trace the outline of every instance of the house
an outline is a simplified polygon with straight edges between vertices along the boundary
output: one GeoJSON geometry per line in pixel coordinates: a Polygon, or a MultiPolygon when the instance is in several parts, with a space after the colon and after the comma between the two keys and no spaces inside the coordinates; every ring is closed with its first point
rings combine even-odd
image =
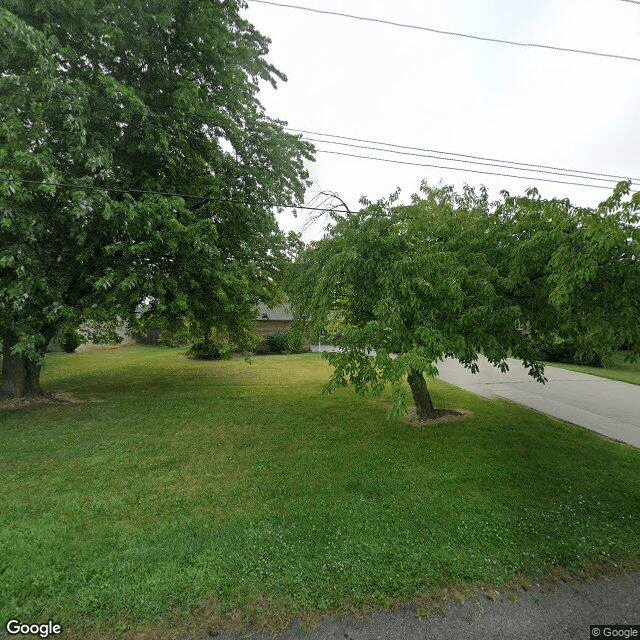
{"type": "Polygon", "coordinates": [[[284,333],[289,331],[292,325],[293,317],[291,307],[291,303],[285,303],[280,306],[272,308],[268,307],[264,303],[259,303],[257,308],[256,327],[256,333],[260,336],[265,336],[275,331],[284,333]]]}
{"type": "MultiPolygon", "coordinates": [[[[280,306],[272,308],[268,307],[263,303],[259,303],[256,312],[256,332],[261,338],[275,331],[285,333],[289,331],[291,327],[293,318],[291,307],[291,303],[285,303],[280,306]]],[[[159,344],[160,328],[145,328],[142,334],[137,333],[131,334],[128,327],[123,323],[116,328],[116,332],[124,343],[134,341],[145,344],[154,345],[159,344]]],[[[139,306],[136,310],[136,315],[141,316],[147,309],[149,305],[145,304],[139,306]]],[[[83,347],[92,346],[94,344],[87,340],[84,344],[83,347]]],[[[52,349],[57,349],[57,345],[53,345],[52,349]]]]}

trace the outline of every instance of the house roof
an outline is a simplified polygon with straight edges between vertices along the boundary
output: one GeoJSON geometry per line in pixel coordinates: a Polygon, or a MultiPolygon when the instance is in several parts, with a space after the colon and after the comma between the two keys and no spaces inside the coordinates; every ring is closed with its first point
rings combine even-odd
{"type": "Polygon", "coordinates": [[[294,319],[291,310],[291,303],[287,302],[277,307],[271,308],[262,303],[258,303],[257,314],[257,320],[279,320],[290,321],[294,319]]]}

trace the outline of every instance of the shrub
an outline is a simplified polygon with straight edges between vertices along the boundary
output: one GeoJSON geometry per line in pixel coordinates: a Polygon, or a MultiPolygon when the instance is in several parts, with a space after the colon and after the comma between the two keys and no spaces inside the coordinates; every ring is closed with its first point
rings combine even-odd
{"type": "Polygon", "coordinates": [[[178,332],[167,329],[164,329],[160,331],[156,342],[160,345],[170,347],[178,347],[183,346],[188,343],[180,331],[178,332]]]}
{"type": "Polygon", "coordinates": [[[74,329],[68,329],[61,334],[59,342],[61,347],[64,352],[69,353],[73,353],[76,349],[79,346],[83,343],[84,339],[80,333],[74,329]]]}
{"type": "Polygon", "coordinates": [[[218,336],[210,336],[200,341],[194,343],[188,351],[186,355],[199,359],[229,359],[234,349],[234,345],[226,338],[218,336]]]}
{"type": "Polygon", "coordinates": [[[257,355],[268,355],[273,354],[267,343],[265,339],[256,345],[253,352],[257,355]]]}
{"type": "Polygon", "coordinates": [[[295,329],[291,329],[287,335],[287,347],[290,352],[295,353],[301,353],[304,349],[304,340],[303,335],[301,331],[295,329]]]}
{"type": "Polygon", "coordinates": [[[576,350],[576,345],[565,341],[556,340],[544,342],[539,345],[540,353],[542,359],[547,361],[565,363],[573,363],[576,350]]]}
{"type": "Polygon", "coordinates": [[[627,339],[619,346],[619,350],[626,351],[630,351],[634,349],[634,344],[633,340],[629,339],[627,339]]]}
{"type": "Polygon", "coordinates": [[[137,343],[149,346],[155,346],[160,344],[159,339],[162,330],[158,328],[144,328],[139,332],[135,332],[131,335],[137,343]]]}
{"type": "Polygon", "coordinates": [[[271,352],[276,353],[282,353],[288,350],[288,340],[287,342],[288,333],[276,331],[266,336],[265,341],[271,352]]]}
{"type": "Polygon", "coordinates": [[[589,349],[582,352],[575,351],[573,362],[576,364],[594,367],[606,367],[610,362],[610,354],[603,354],[593,349],[589,349]]]}
{"type": "Polygon", "coordinates": [[[607,362],[607,355],[599,352],[592,348],[580,350],[575,342],[561,338],[558,335],[545,338],[539,338],[534,341],[542,360],[561,363],[575,364],[596,367],[605,367],[607,362]]]}
{"type": "Polygon", "coordinates": [[[305,340],[302,333],[292,328],[288,333],[276,331],[268,335],[254,347],[254,351],[255,355],[266,355],[279,354],[300,353],[308,352],[311,350],[307,340],[305,340]]]}

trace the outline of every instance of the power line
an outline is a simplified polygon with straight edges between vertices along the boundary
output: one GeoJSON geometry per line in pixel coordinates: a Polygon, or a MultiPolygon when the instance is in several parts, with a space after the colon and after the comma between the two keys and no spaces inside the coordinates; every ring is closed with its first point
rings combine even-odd
{"type": "Polygon", "coordinates": [[[640,0],[619,0],[622,1],[634,4],[640,4],[640,0]]]}
{"type": "Polygon", "coordinates": [[[43,185],[78,190],[96,190],[119,193],[131,193],[149,195],[159,195],[169,197],[179,197],[185,199],[192,199],[205,200],[216,203],[224,203],[248,206],[254,206],[298,209],[320,211],[333,211],[333,208],[312,207],[301,205],[273,203],[262,203],[230,200],[231,199],[189,194],[130,188],[107,187],[92,185],[72,184],[24,179],[18,178],[19,182],[37,185],[43,185]]]}
{"type": "MultiPolygon", "coordinates": [[[[341,140],[350,140],[386,146],[404,150],[411,150],[474,159],[472,160],[459,160],[453,157],[445,157],[411,153],[324,140],[317,140],[322,142],[378,151],[438,159],[451,162],[461,162],[518,171],[526,171],[579,179],[604,181],[629,180],[633,183],[640,183],[638,178],[630,179],[624,176],[544,165],[540,165],[444,151],[351,137],[288,127],[283,127],[289,131],[334,138],[341,140]],[[486,160],[500,164],[492,164],[476,160],[486,160]],[[563,172],[573,172],[577,175],[552,171],[548,169],[563,172]]],[[[78,189],[97,189],[119,193],[132,193],[178,197],[201,200],[192,209],[197,208],[212,201],[223,202],[251,206],[294,208],[323,211],[329,211],[333,209],[274,203],[256,203],[217,199],[209,196],[126,188],[106,187],[98,187],[94,185],[71,185],[63,183],[41,181],[21,180],[28,183],[78,189]]],[[[526,176],[468,168],[425,163],[418,163],[326,150],[317,148],[318,152],[349,157],[374,160],[411,166],[421,166],[456,171],[522,179],[605,189],[611,189],[614,185],[600,185],[554,179],[530,175],[526,176]]]]}
{"type": "MultiPolygon", "coordinates": [[[[514,167],[508,165],[487,163],[478,161],[460,159],[416,153],[386,149],[364,145],[353,144],[344,142],[306,138],[312,142],[318,142],[368,150],[379,151],[409,156],[415,156],[425,158],[430,158],[468,164],[476,164],[482,166],[510,169],[520,171],[532,171],[539,173],[555,175],[563,177],[577,178],[612,183],[617,182],[610,178],[598,177],[586,175],[565,173],[546,170],[538,170],[514,167]]],[[[611,188],[615,185],[611,183],[611,188]]]]}
{"type": "MultiPolygon", "coordinates": [[[[211,202],[234,204],[240,205],[298,209],[304,210],[329,212],[335,209],[328,208],[278,203],[261,203],[241,201],[207,196],[129,188],[103,187],[92,185],[71,184],[23,179],[20,181],[28,184],[52,186],[62,188],[84,190],[99,190],[120,193],[132,193],[148,195],[159,195],[169,197],[179,197],[185,199],[198,199],[204,204],[211,202]]],[[[524,180],[538,181],[611,190],[611,186],[584,183],[532,176],[511,174],[459,167],[455,167],[426,163],[420,163],[347,153],[322,149],[317,149],[317,152],[322,153],[347,157],[372,160],[402,165],[426,167],[504,177],[517,178],[524,180]]]]}
{"type": "MultiPolygon", "coordinates": [[[[357,138],[346,136],[285,127],[287,130],[307,134],[334,138],[344,140],[387,146],[399,149],[403,149],[459,157],[499,163],[522,166],[526,170],[549,169],[564,172],[570,172],[620,180],[625,180],[629,179],[635,182],[640,182],[640,178],[628,178],[624,176],[580,169],[574,169],[549,165],[527,163],[481,156],[444,151],[433,149],[409,146],[367,139],[357,138]]],[[[503,168],[517,169],[517,167],[506,166],[503,168]]],[[[444,159],[454,161],[454,158],[441,158],[444,159]]],[[[331,142],[324,139],[322,142],[331,142]]]]}
{"type": "MultiPolygon", "coordinates": [[[[84,190],[97,190],[120,193],[132,193],[150,195],[160,195],[170,197],[179,197],[185,199],[196,199],[207,202],[235,204],[247,206],[257,206],[298,209],[303,210],[329,212],[335,211],[335,208],[313,207],[302,205],[275,203],[262,203],[239,201],[223,198],[180,193],[129,188],[103,187],[92,185],[71,184],[48,181],[42,181],[26,179],[19,179],[22,183],[51,186],[62,188],[84,190]]],[[[525,180],[540,181],[553,183],[596,188],[610,190],[608,186],[558,180],[546,178],[509,174],[479,170],[424,163],[419,163],[368,156],[321,149],[317,149],[318,153],[323,153],[361,159],[366,159],[402,165],[426,167],[514,178],[525,180]]]]}
{"type": "Polygon", "coordinates": [[[377,18],[368,17],[345,13],[311,8],[298,5],[278,3],[267,0],[249,0],[253,2],[284,8],[290,8],[320,14],[342,17],[361,21],[370,22],[423,31],[432,33],[476,40],[522,47],[535,48],[580,54],[631,61],[640,62],[640,58],[618,54],[571,48],[509,40],[445,30],[430,27],[398,22],[377,18]]]}
{"type": "Polygon", "coordinates": [[[526,176],[471,169],[460,167],[453,167],[433,164],[419,163],[375,157],[321,149],[316,149],[317,152],[348,157],[373,160],[396,164],[414,166],[427,167],[481,174],[523,179],[528,180],[549,182],[553,183],[588,187],[611,190],[610,186],[590,184],[544,178],[532,176],[526,176]]]}
{"type": "MultiPolygon", "coordinates": [[[[282,127],[288,131],[298,133],[384,146],[405,150],[423,152],[418,154],[408,153],[401,155],[415,155],[419,157],[429,157],[448,161],[491,166],[521,171],[527,170],[536,173],[544,173],[561,176],[604,181],[608,179],[612,181],[629,180],[633,183],[640,184],[640,178],[631,178],[627,176],[597,172],[585,169],[576,169],[549,165],[529,163],[505,159],[495,158],[476,155],[445,151],[431,148],[417,147],[381,141],[353,137],[290,127],[282,127]],[[438,156],[429,156],[430,153],[441,154],[438,156]],[[463,158],[472,160],[459,160],[455,158],[463,158]],[[574,176],[569,174],[584,174],[574,176]],[[488,162],[474,162],[476,160],[488,162]]],[[[379,151],[397,153],[393,151],[343,143],[338,143],[328,140],[314,140],[307,138],[311,142],[323,142],[379,151]]],[[[54,127],[47,127],[53,131],[63,131],[62,129],[54,127]]],[[[204,115],[198,113],[192,115],[204,115]]]]}
{"type": "Polygon", "coordinates": [[[193,198],[203,199],[205,196],[200,196],[171,192],[167,192],[141,189],[129,188],[105,187],[94,185],[73,184],[34,180],[18,178],[19,182],[31,184],[43,185],[82,190],[98,190],[119,193],[131,193],[153,195],[158,195],[170,197],[193,198]]]}

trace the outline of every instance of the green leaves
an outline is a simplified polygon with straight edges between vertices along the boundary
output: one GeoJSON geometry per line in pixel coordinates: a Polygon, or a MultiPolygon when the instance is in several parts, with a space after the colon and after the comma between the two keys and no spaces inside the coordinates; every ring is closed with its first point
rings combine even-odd
{"type": "Polygon", "coordinates": [[[311,146],[283,130],[283,123],[268,117],[257,99],[258,78],[274,83],[284,77],[265,60],[269,41],[238,15],[239,4],[159,0],[148,3],[105,3],[92,0],[46,0],[36,3],[0,2],[0,107],[6,116],[0,125],[0,332],[8,326],[26,336],[37,336],[45,323],[61,321],[79,324],[102,307],[101,319],[132,318],[138,304],[150,300],[149,317],[158,321],[186,317],[195,325],[217,324],[230,333],[244,333],[257,299],[272,296],[283,263],[285,243],[268,203],[301,200],[308,177],[302,162],[311,158],[311,146]],[[144,191],[185,194],[194,198],[150,195],[144,191]]]}
{"type": "Polygon", "coordinates": [[[628,183],[617,186],[613,196],[595,210],[573,207],[568,200],[543,201],[534,189],[517,199],[504,192],[502,202],[489,203],[486,192],[465,188],[460,195],[450,187],[432,188],[423,183],[423,197],[413,196],[410,206],[393,206],[393,201],[365,202],[363,210],[338,219],[325,238],[313,244],[299,257],[293,295],[300,320],[321,328],[330,320],[344,336],[341,353],[325,355],[335,369],[327,391],[352,383],[359,393],[378,393],[385,383],[392,384],[395,416],[407,410],[401,384],[411,370],[437,376],[437,360],[452,356],[474,371],[481,352],[498,368],[505,372],[507,355],[522,359],[534,378],[544,383],[544,371],[538,350],[539,338],[552,332],[573,339],[582,351],[611,352],[624,342],[637,345],[640,337],[639,199],[627,199],[628,183]]]}

